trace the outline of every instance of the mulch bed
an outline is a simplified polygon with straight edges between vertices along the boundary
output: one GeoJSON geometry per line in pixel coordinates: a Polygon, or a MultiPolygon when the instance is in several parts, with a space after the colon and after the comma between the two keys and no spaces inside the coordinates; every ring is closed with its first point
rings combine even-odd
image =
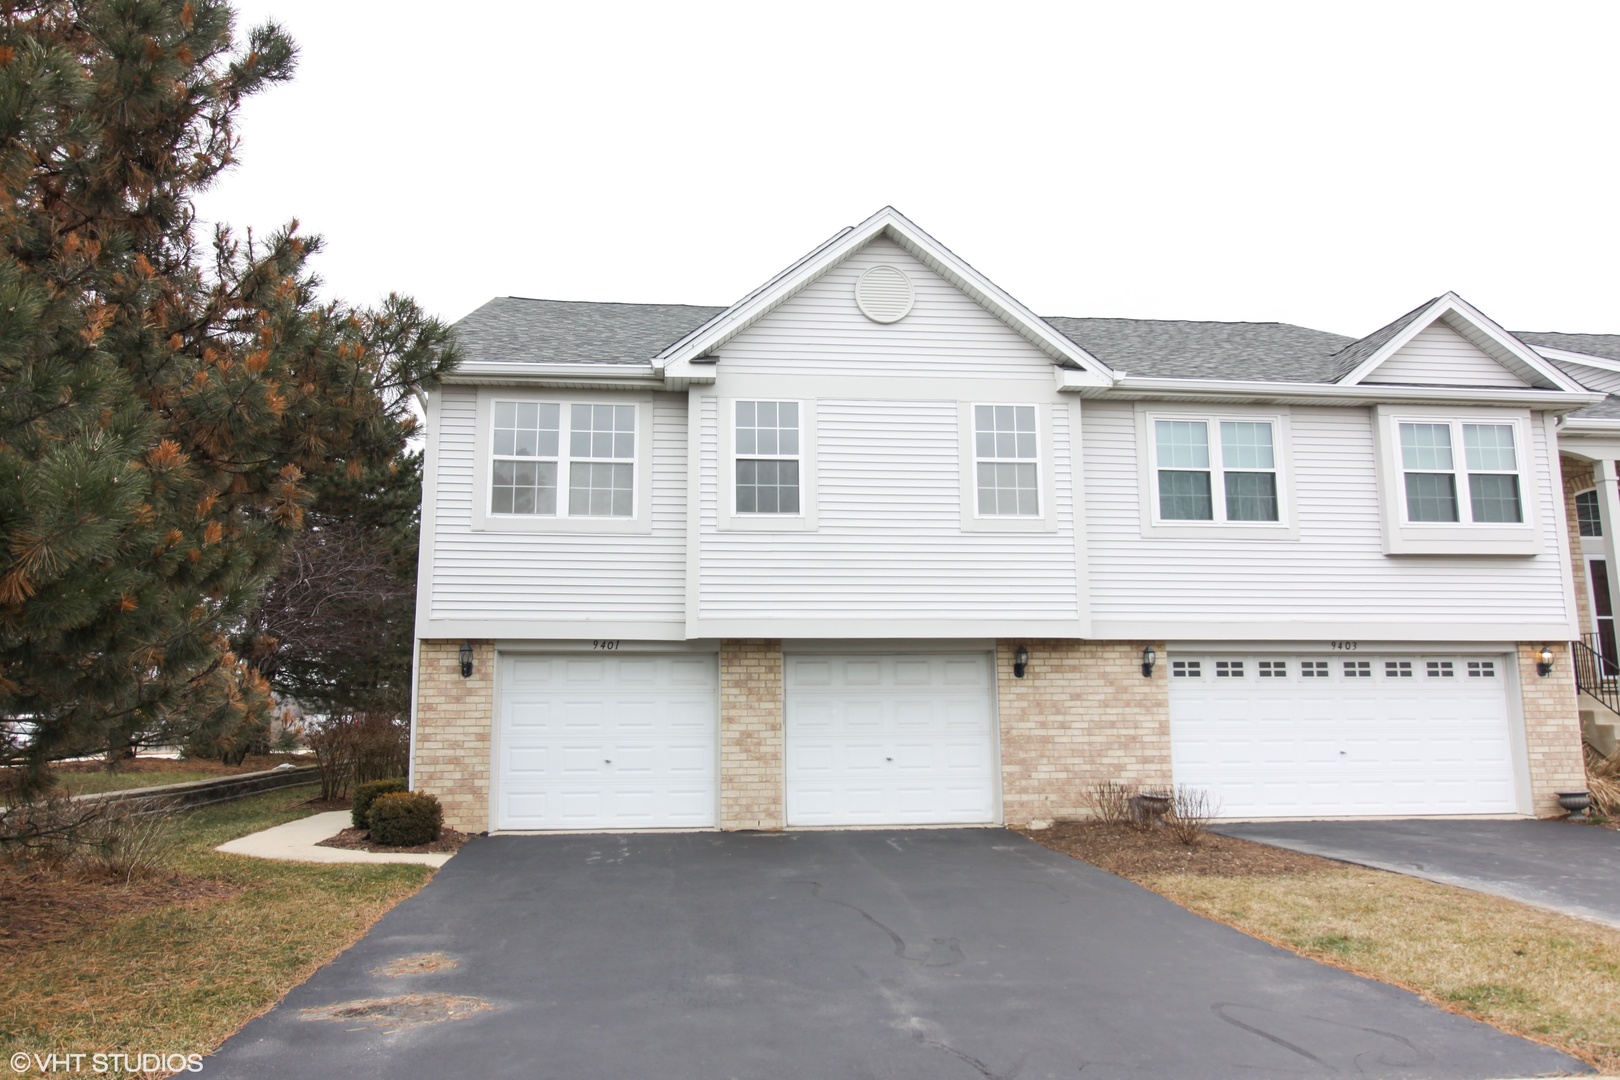
{"type": "Polygon", "coordinates": [[[1162,826],[1146,830],[1096,822],[1059,822],[1044,830],[1014,829],[1036,843],[1087,862],[1120,876],[1134,879],[1173,874],[1237,877],[1301,874],[1343,867],[1335,861],[1218,834],[1206,833],[1195,847],[1178,843],[1162,826]]]}
{"type": "Polygon", "coordinates": [[[43,944],[80,935],[115,917],[148,908],[230,897],[241,891],[237,886],[215,880],[177,875],[166,875],[123,882],[71,870],[14,864],[0,866],[0,952],[11,954],[43,944]]]}
{"type": "Polygon", "coordinates": [[[412,846],[387,846],[371,842],[367,831],[350,827],[343,830],[338,835],[319,842],[317,846],[382,853],[454,853],[469,839],[469,835],[450,828],[442,829],[440,838],[428,844],[412,846]]]}

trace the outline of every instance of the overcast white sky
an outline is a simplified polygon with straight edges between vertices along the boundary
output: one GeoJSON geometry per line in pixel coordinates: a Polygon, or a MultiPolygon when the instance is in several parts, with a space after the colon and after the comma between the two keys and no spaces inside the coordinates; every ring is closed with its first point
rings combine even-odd
{"type": "Polygon", "coordinates": [[[977,3],[554,3],[242,0],[239,30],[274,17],[302,47],[298,78],[244,105],[240,167],[202,200],[203,217],[264,230],[294,217],[329,243],[319,267],[331,294],[366,303],[398,290],[453,320],[495,295],[727,305],[836,231],[891,203],[1041,315],[1286,321],[1359,336],[1449,288],[1512,329],[1620,332],[1616,290],[1620,4],[1606,3],[977,3]]]}

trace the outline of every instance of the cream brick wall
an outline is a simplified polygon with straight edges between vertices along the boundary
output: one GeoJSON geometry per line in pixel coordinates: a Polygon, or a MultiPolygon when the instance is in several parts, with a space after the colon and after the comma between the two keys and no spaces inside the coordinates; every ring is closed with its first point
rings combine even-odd
{"type": "Polygon", "coordinates": [[[1543,642],[1519,644],[1518,667],[1531,783],[1533,812],[1538,816],[1550,816],[1562,813],[1555,796],[1556,791],[1584,790],[1586,786],[1576,692],[1568,644],[1551,642],[1554,658],[1551,675],[1543,677],[1536,674],[1537,661],[1543,642]]]}
{"type": "Polygon", "coordinates": [[[997,642],[997,671],[1004,817],[1008,824],[1024,824],[1037,819],[1061,820],[1088,816],[1085,792],[1098,781],[1116,780],[1136,788],[1168,786],[1171,782],[1168,681],[1165,643],[1154,642],[1160,662],[1149,679],[1141,676],[1142,642],[1036,640],[997,642]],[[1013,677],[1012,656],[1020,643],[1028,648],[1031,658],[1024,679],[1013,677]]]}
{"type": "Polygon", "coordinates": [[[1571,567],[1578,614],[1580,633],[1587,633],[1591,627],[1589,595],[1575,500],[1576,493],[1593,487],[1594,475],[1592,462],[1565,456],[1560,459],[1562,473],[1564,502],[1570,546],[1571,567]]]}
{"type": "Polygon", "coordinates": [[[474,671],[470,678],[461,678],[459,652],[462,641],[426,640],[420,642],[416,728],[412,752],[414,788],[438,796],[444,810],[446,825],[471,834],[489,829],[491,738],[494,721],[495,656],[492,641],[473,641],[474,671]]]}
{"type": "Polygon", "coordinates": [[[729,830],[753,829],[776,830],[784,827],[784,735],[783,660],[780,640],[743,639],[723,641],[720,648],[720,827],[729,830]]]}

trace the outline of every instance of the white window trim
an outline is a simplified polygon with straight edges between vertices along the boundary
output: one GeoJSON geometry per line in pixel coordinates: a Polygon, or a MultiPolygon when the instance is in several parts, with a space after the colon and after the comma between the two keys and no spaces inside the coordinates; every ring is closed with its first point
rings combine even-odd
{"type": "MultiPolygon", "coordinates": [[[[812,532],[818,529],[817,474],[815,400],[761,394],[716,398],[719,454],[717,526],[720,531],[753,532],[812,532]],[[736,406],[739,401],[793,402],[799,406],[799,461],[800,509],[797,514],[739,513],[736,509],[736,406]]],[[[753,460],[760,455],[742,455],[753,460]]]]}
{"type": "Polygon", "coordinates": [[[476,410],[471,527],[473,531],[544,533],[651,533],[651,496],[653,404],[651,394],[607,391],[539,390],[524,388],[480,387],[476,410]],[[558,490],[558,514],[552,515],[496,514],[492,512],[493,406],[496,401],[558,403],[560,407],[558,490]],[[629,517],[589,517],[567,515],[570,407],[575,404],[634,405],[637,409],[633,493],[633,514],[629,517]]]}
{"type": "Polygon", "coordinates": [[[1291,416],[1287,407],[1251,407],[1224,405],[1214,410],[1138,403],[1136,410],[1142,536],[1156,538],[1191,539],[1298,540],[1299,534],[1293,475],[1291,416]],[[1268,422],[1272,425],[1274,469],[1277,478],[1278,520],[1274,522],[1240,521],[1225,521],[1225,485],[1213,481],[1226,470],[1222,466],[1219,425],[1222,421],[1245,423],[1268,422]],[[1218,517],[1205,521],[1159,518],[1159,476],[1155,422],[1160,420],[1204,422],[1208,427],[1212,497],[1218,517]]]}
{"type": "Polygon", "coordinates": [[[1052,404],[1036,401],[981,401],[959,402],[959,442],[961,462],[961,517],[963,530],[971,532],[1049,532],[1058,529],[1054,505],[1056,492],[1053,475],[1054,447],[1051,418],[1052,404]],[[980,515],[978,505],[976,434],[974,411],[976,405],[1028,405],[1034,408],[1038,457],[1036,463],[1038,515],[980,515]]]}
{"type": "Polygon", "coordinates": [[[1537,453],[1532,437],[1535,424],[1529,411],[1478,407],[1451,407],[1380,405],[1374,408],[1375,443],[1379,470],[1379,497],[1385,554],[1536,555],[1543,551],[1543,540],[1536,522],[1542,487],[1532,466],[1537,453]],[[1454,473],[1458,479],[1459,515],[1464,519],[1457,522],[1409,522],[1407,518],[1404,463],[1401,454],[1399,427],[1401,423],[1448,424],[1452,430],[1454,473]],[[1462,429],[1464,423],[1509,425],[1513,427],[1523,522],[1517,523],[1471,522],[1471,498],[1462,429]]]}

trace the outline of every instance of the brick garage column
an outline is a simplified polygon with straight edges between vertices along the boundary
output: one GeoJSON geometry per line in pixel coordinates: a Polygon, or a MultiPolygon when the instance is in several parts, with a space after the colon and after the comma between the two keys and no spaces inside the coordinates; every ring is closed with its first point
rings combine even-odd
{"type": "Polygon", "coordinates": [[[784,826],[783,768],[783,731],[784,717],[782,648],[779,640],[743,639],[723,641],[720,651],[720,827],[729,830],[754,829],[778,830],[784,826]]]}
{"type": "Polygon", "coordinates": [[[1160,662],[1149,679],[1141,674],[1141,651],[1147,643],[1061,640],[1002,640],[997,645],[997,687],[1000,728],[1003,812],[1006,823],[1019,826],[1034,820],[1074,819],[1089,815],[1084,793],[1098,781],[1116,780],[1136,788],[1171,785],[1168,676],[1165,643],[1153,642],[1160,662]],[[1012,657],[1020,643],[1029,649],[1030,660],[1024,679],[1013,677],[1012,657]]]}
{"type": "Polygon", "coordinates": [[[489,829],[491,740],[494,717],[493,696],[495,657],[491,641],[473,641],[474,671],[470,678],[461,678],[459,652],[462,640],[424,640],[419,643],[416,729],[412,752],[414,788],[436,795],[444,808],[445,824],[464,832],[480,832],[489,829]]]}
{"type": "Polygon", "coordinates": [[[1576,690],[1568,644],[1559,642],[1549,643],[1554,655],[1551,675],[1539,676],[1536,669],[1543,642],[1518,644],[1518,666],[1532,797],[1532,812],[1540,817],[1561,814],[1554,791],[1585,790],[1586,784],[1576,690]]]}

